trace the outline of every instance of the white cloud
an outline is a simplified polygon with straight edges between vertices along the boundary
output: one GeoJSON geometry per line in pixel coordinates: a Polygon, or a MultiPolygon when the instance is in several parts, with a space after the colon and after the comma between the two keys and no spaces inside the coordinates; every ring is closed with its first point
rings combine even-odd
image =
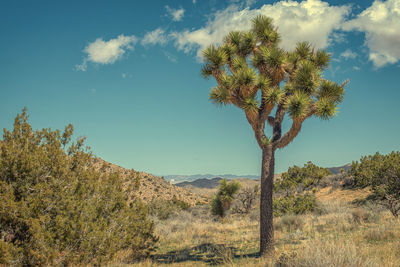
{"type": "Polygon", "coordinates": [[[192,3],[195,4],[197,3],[197,0],[192,0],[192,3]]]}
{"type": "Polygon", "coordinates": [[[353,66],[353,70],[358,71],[362,69],[358,66],[353,66]]]}
{"type": "Polygon", "coordinates": [[[335,30],[339,30],[350,10],[349,5],[336,6],[332,6],[327,3],[320,0],[309,0],[299,3],[295,1],[287,0],[271,4],[264,5],[258,9],[253,9],[247,8],[240,10],[238,6],[232,5],[221,11],[216,12],[211,20],[203,27],[196,30],[188,30],[181,32],[175,32],[171,34],[175,41],[177,48],[186,52],[196,50],[199,58],[201,54],[201,50],[213,43],[217,44],[221,42],[224,36],[232,30],[248,30],[251,26],[251,19],[257,15],[262,14],[273,18],[275,25],[279,27],[278,31],[281,35],[282,39],[281,46],[286,49],[293,49],[298,41],[309,41],[317,48],[325,48],[333,41],[331,35],[335,30]]]}
{"type": "Polygon", "coordinates": [[[171,17],[173,21],[181,21],[184,15],[185,10],[183,8],[177,9],[171,8],[167,5],[165,7],[168,13],[171,17]]]}
{"type": "Polygon", "coordinates": [[[356,30],[365,32],[366,38],[365,43],[369,50],[369,58],[377,68],[381,67],[387,64],[394,64],[400,60],[400,0],[388,0],[384,2],[375,0],[370,7],[366,9],[354,19],[344,24],[343,29],[346,30],[356,30]]]}
{"type": "Polygon", "coordinates": [[[339,57],[343,57],[345,60],[349,59],[353,59],[357,57],[357,53],[353,52],[351,49],[347,49],[339,55],[341,56],[339,57]]]}
{"type": "Polygon", "coordinates": [[[155,44],[159,44],[164,45],[167,41],[168,40],[167,35],[166,35],[164,30],[160,28],[157,28],[156,30],[149,32],[146,33],[141,42],[142,45],[145,46],[149,44],[153,45],[155,44]]]}
{"type": "Polygon", "coordinates": [[[123,79],[124,78],[125,80],[126,76],[126,73],[122,73],[121,75],[123,79]]]}
{"type": "Polygon", "coordinates": [[[100,38],[89,44],[85,47],[84,51],[87,55],[83,61],[80,65],[76,65],[76,69],[82,71],[86,71],[87,67],[87,63],[90,62],[101,64],[112,64],[123,56],[127,50],[133,50],[133,45],[137,42],[137,38],[133,35],[131,36],[119,35],[117,38],[106,41],[100,38]]]}

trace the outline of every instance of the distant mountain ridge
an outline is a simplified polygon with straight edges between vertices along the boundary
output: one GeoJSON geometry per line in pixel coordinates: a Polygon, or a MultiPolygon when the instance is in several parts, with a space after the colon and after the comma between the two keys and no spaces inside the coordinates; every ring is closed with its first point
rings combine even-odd
{"type": "Polygon", "coordinates": [[[350,163],[339,167],[332,167],[328,168],[333,174],[337,174],[341,172],[341,169],[345,170],[343,171],[346,172],[351,168],[351,164],[350,163]]]}
{"type": "Polygon", "coordinates": [[[208,174],[197,174],[193,175],[171,175],[163,176],[164,178],[172,183],[177,183],[187,181],[194,181],[200,179],[210,179],[218,177],[220,178],[233,179],[243,178],[254,179],[260,179],[260,176],[254,175],[242,175],[224,174],[220,175],[208,174]]]}
{"type": "Polygon", "coordinates": [[[186,181],[174,184],[176,186],[180,187],[191,186],[201,188],[206,188],[211,189],[216,187],[220,184],[218,183],[224,178],[218,177],[216,177],[211,179],[205,178],[197,179],[193,181],[186,181]]]}
{"type": "MultiPolygon", "coordinates": [[[[195,181],[201,179],[206,179],[211,180],[215,178],[237,179],[241,178],[245,178],[249,179],[254,180],[260,179],[260,176],[256,175],[244,175],[224,174],[220,175],[208,174],[196,174],[194,175],[172,175],[162,176],[168,181],[169,181],[174,184],[185,182],[190,182],[195,181]]],[[[346,172],[351,168],[351,164],[347,164],[342,166],[336,167],[328,167],[328,169],[333,173],[331,174],[336,174],[340,173],[341,168],[342,169],[346,172]]]]}
{"type": "MultiPolygon", "coordinates": [[[[195,180],[186,180],[179,182],[179,180],[175,180],[174,186],[181,187],[192,186],[192,187],[212,189],[217,187],[219,185],[219,181],[225,178],[229,180],[238,179],[243,178],[240,180],[257,180],[261,179],[258,176],[250,175],[253,178],[239,176],[235,175],[228,175],[216,176],[209,174],[203,175],[195,175],[187,176],[183,175],[179,176],[166,176],[166,179],[176,179],[188,179],[188,177],[195,180]],[[200,176],[202,178],[193,179],[200,176]]],[[[339,167],[331,167],[327,169],[333,174],[339,174],[342,168],[346,172],[351,168],[351,164],[347,164],[339,167]]],[[[275,174],[275,179],[279,179],[281,176],[281,174],[275,174]]]]}

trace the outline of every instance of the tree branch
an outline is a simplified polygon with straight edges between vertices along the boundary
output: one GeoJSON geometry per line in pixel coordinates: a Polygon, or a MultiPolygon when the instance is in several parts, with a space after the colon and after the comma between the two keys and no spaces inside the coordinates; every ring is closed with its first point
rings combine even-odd
{"type": "Polygon", "coordinates": [[[280,139],[282,135],[282,131],[281,127],[282,123],[286,110],[283,103],[282,103],[280,104],[279,104],[277,109],[275,115],[273,126],[273,133],[272,142],[274,142],[280,139]]]}
{"type": "Polygon", "coordinates": [[[263,128],[261,132],[261,130],[259,121],[257,117],[257,113],[253,111],[245,111],[245,114],[247,119],[249,123],[252,127],[258,144],[259,144],[260,148],[264,148],[265,146],[262,139],[263,139],[264,133],[263,128]]]}
{"type": "Polygon", "coordinates": [[[275,149],[278,148],[282,148],[286,146],[297,136],[301,129],[302,123],[305,120],[299,119],[294,119],[292,123],[292,125],[288,132],[285,133],[280,139],[276,140],[273,142],[273,146],[275,149]]]}
{"type": "Polygon", "coordinates": [[[306,116],[303,118],[293,119],[291,128],[280,138],[276,140],[273,139],[273,144],[271,145],[275,148],[274,149],[278,148],[282,148],[288,145],[297,136],[301,129],[302,124],[304,120],[312,116],[315,112],[315,106],[311,103],[310,108],[310,109],[306,116]]]}
{"type": "Polygon", "coordinates": [[[268,116],[267,121],[268,124],[273,127],[275,119],[274,117],[270,116],[268,116]]]}
{"type": "Polygon", "coordinates": [[[259,120],[263,122],[265,122],[268,118],[268,117],[273,109],[275,105],[273,104],[262,102],[261,106],[260,107],[259,116],[259,120]]]}

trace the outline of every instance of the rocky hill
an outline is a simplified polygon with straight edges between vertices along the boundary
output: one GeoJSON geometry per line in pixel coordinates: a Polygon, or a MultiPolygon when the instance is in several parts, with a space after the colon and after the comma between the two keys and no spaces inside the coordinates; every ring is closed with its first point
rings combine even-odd
{"type": "Polygon", "coordinates": [[[105,161],[99,158],[95,158],[95,163],[100,170],[108,172],[117,172],[121,173],[124,179],[124,184],[125,190],[130,190],[131,197],[137,197],[145,202],[149,202],[154,199],[163,200],[170,200],[174,198],[184,201],[194,206],[197,203],[203,203],[208,201],[207,197],[195,193],[189,190],[175,186],[161,177],[156,176],[143,172],[136,171],[132,169],[130,170],[105,161]],[[138,189],[134,189],[136,185],[140,185],[138,189]]]}

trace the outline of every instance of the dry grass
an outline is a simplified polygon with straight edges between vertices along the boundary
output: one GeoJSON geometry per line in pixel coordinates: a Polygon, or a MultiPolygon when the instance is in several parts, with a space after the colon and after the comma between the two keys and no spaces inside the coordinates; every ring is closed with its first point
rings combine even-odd
{"type": "MultiPolygon", "coordinates": [[[[156,232],[160,236],[159,247],[152,258],[129,265],[132,266],[207,266],[211,265],[226,266],[348,266],[400,266],[400,219],[396,219],[387,211],[373,205],[365,206],[356,206],[351,202],[366,195],[365,190],[350,191],[333,190],[329,194],[329,188],[317,194],[322,204],[321,212],[312,214],[274,218],[276,247],[274,254],[266,259],[258,258],[258,234],[259,228],[256,216],[249,215],[245,216],[232,215],[221,221],[215,220],[210,214],[207,206],[196,207],[190,211],[182,211],[176,216],[165,221],[156,221],[156,232]]],[[[122,266],[120,263],[114,266],[122,266]]]]}

